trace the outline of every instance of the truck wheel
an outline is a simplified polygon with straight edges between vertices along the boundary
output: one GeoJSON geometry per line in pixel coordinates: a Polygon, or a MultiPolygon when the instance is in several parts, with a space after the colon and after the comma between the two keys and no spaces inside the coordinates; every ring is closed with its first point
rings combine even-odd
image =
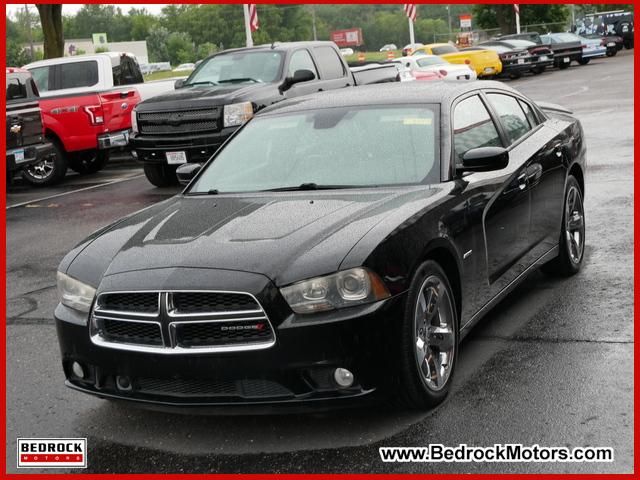
{"type": "Polygon", "coordinates": [[[67,169],[67,159],[64,150],[54,141],[52,143],[54,152],[41,160],[40,162],[25,167],[22,173],[24,180],[35,186],[46,186],[53,185],[62,181],[65,177],[67,169]]]}
{"type": "Polygon", "coordinates": [[[586,65],[590,62],[590,58],[583,58],[577,61],[581,65],[586,65]]]}
{"type": "Polygon", "coordinates": [[[567,68],[569,67],[571,62],[564,62],[560,61],[558,64],[558,68],[562,70],[567,68]]]}
{"type": "Polygon", "coordinates": [[[168,165],[162,164],[144,163],[144,172],[148,180],[156,187],[166,187],[176,185],[178,182],[176,174],[176,167],[168,165]]]}
{"type": "Polygon", "coordinates": [[[607,57],[611,57],[616,56],[618,51],[617,48],[609,48],[608,50],[607,48],[606,55],[607,57]]]}
{"type": "Polygon", "coordinates": [[[76,152],[71,155],[68,163],[70,168],[80,174],[86,174],[95,173],[104,168],[109,159],[109,152],[107,151],[89,150],[91,151],[76,152]]]}
{"type": "Polygon", "coordinates": [[[545,70],[546,67],[544,66],[538,66],[531,69],[531,72],[536,75],[542,74],[545,70]]]}

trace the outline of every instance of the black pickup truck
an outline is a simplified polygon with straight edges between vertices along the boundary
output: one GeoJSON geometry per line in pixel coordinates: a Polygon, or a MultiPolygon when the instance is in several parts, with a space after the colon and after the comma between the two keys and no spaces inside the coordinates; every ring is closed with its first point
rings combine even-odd
{"type": "Polygon", "coordinates": [[[525,33],[503,35],[493,38],[497,40],[510,40],[517,39],[530,41],[539,45],[543,45],[548,47],[553,51],[554,66],[560,69],[564,69],[569,67],[572,61],[579,62],[582,58],[582,44],[578,41],[574,41],[560,42],[546,35],[541,35],[537,32],[523,32],[525,33]]]}
{"type": "Polygon", "coordinates": [[[280,43],[224,51],[205,59],[186,80],[178,80],[174,91],[148,99],[138,104],[133,113],[131,144],[134,154],[144,165],[144,171],[150,183],[161,187],[177,183],[175,171],[179,164],[205,162],[227,138],[260,109],[283,100],[325,90],[331,90],[363,84],[398,80],[397,68],[387,66],[360,72],[351,72],[334,42],[304,42],[280,43]]]}
{"type": "Polygon", "coordinates": [[[46,141],[43,135],[43,128],[38,90],[29,71],[17,68],[9,67],[6,71],[6,160],[7,180],[10,184],[15,174],[22,172],[25,180],[34,185],[46,185],[54,183],[62,179],[65,172],[56,172],[53,165],[56,148],[51,142],[46,141]]]}

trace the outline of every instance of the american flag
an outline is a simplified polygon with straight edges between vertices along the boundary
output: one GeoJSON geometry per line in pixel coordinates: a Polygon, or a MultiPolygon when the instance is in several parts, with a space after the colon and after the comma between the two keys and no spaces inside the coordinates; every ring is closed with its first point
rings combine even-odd
{"type": "Polygon", "coordinates": [[[519,10],[519,5],[517,4],[513,4],[514,11],[516,15],[519,15],[520,11],[519,10]]]}
{"type": "Polygon", "coordinates": [[[257,13],[256,4],[248,4],[249,16],[249,23],[251,31],[251,32],[255,32],[259,27],[259,22],[257,13]]]}
{"type": "Polygon", "coordinates": [[[408,18],[412,20],[413,21],[415,21],[417,16],[417,9],[415,4],[404,4],[404,10],[408,18]]]}

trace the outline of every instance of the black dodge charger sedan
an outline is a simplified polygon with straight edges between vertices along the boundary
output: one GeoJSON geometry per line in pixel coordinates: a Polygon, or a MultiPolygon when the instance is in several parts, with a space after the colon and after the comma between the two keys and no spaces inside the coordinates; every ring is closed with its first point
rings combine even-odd
{"type": "Polygon", "coordinates": [[[566,276],[579,271],[584,253],[585,144],[580,123],[563,107],[536,103],[498,82],[429,83],[413,82],[359,87],[301,97],[269,107],[241,127],[205,165],[185,164],[177,171],[183,182],[192,180],[181,194],[112,223],[80,243],[61,262],[57,278],[61,301],[54,313],[68,387],[102,397],[171,406],[273,406],[283,403],[324,408],[390,396],[404,407],[425,408],[443,401],[453,380],[460,341],[479,319],[537,267],[566,276]]]}

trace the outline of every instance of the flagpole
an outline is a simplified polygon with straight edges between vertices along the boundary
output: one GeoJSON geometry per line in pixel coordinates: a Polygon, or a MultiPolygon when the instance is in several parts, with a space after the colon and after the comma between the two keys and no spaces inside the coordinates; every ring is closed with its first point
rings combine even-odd
{"type": "Polygon", "coordinates": [[[253,43],[250,23],[249,8],[248,4],[243,4],[244,18],[245,29],[246,37],[246,46],[249,47],[253,47],[253,43]]]}
{"type": "Polygon", "coordinates": [[[414,27],[413,20],[409,17],[408,22],[409,20],[409,26],[410,40],[410,44],[414,44],[415,42],[414,31],[414,27]]]}
{"type": "Polygon", "coordinates": [[[515,11],[516,31],[517,34],[520,34],[520,23],[519,6],[520,5],[516,4],[514,6],[515,11]]]}

